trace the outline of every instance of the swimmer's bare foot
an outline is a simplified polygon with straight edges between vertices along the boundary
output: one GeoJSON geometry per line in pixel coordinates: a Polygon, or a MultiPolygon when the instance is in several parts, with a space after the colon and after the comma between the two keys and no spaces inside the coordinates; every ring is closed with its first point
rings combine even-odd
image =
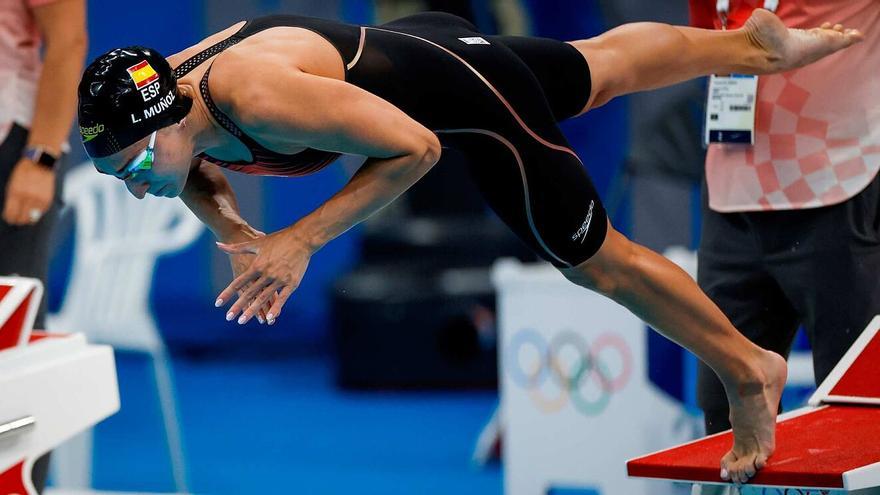
{"type": "Polygon", "coordinates": [[[863,34],[855,29],[846,29],[841,24],[833,25],[826,23],[820,27],[806,30],[787,28],[777,16],[764,9],[756,9],[746,23],[743,28],[750,43],[763,52],[764,62],[758,65],[764,68],[760,73],[774,73],[794,69],[811,63],[863,40],[863,34]]]}
{"type": "Polygon", "coordinates": [[[778,406],[787,375],[787,366],[785,360],[777,354],[769,351],[763,351],[758,363],[758,377],[739,384],[726,385],[730,408],[730,417],[734,438],[733,448],[721,460],[721,478],[740,484],[746,483],[757,471],[765,466],[768,459],[775,449],[775,431],[778,406]]]}

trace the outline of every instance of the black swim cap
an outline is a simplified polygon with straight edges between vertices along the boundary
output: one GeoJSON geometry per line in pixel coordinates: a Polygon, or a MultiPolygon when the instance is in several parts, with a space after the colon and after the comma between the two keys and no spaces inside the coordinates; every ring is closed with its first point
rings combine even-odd
{"type": "Polygon", "coordinates": [[[131,46],[112,50],[99,57],[86,68],[78,89],[79,101],[78,112],[81,138],[88,154],[94,158],[105,157],[121,150],[159,129],[177,123],[187,115],[192,105],[192,100],[178,92],[176,76],[166,59],[153,49],[137,46],[131,46]]]}

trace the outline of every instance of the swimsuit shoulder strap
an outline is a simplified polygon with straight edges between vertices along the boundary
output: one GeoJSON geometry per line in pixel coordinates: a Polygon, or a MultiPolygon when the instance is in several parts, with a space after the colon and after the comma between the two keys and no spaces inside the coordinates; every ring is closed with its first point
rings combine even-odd
{"type": "Polygon", "coordinates": [[[202,77],[199,86],[200,93],[207,108],[213,117],[221,126],[247,146],[251,150],[264,150],[265,148],[241,130],[239,126],[221,110],[216,105],[210,93],[209,84],[209,75],[212,69],[210,65],[202,77]]]}
{"type": "Polygon", "coordinates": [[[248,20],[238,31],[229,37],[209,47],[194,55],[179,65],[174,70],[174,74],[178,79],[184,76],[201,64],[207,60],[228,48],[236,44],[246,38],[243,32],[250,22],[248,20]]]}

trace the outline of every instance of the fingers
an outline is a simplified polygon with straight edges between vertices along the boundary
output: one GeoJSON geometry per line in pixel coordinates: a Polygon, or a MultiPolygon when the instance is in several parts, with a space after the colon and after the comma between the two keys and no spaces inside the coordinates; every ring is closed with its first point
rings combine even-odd
{"type": "Polygon", "coordinates": [[[238,273],[234,280],[218,295],[215,305],[219,307],[229,302],[237,295],[237,299],[226,314],[227,321],[237,320],[239,324],[245,324],[255,316],[262,323],[274,324],[288,298],[298,287],[309,260],[301,251],[286,252],[285,237],[269,237],[232,245],[217,242],[218,247],[231,255],[234,272],[238,273]],[[248,263],[247,269],[242,268],[248,263]]]}
{"type": "MultiPolygon", "coordinates": [[[[275,283],[275,280],[264,277],[261,277],[242,290],[235,304],[231,307],[226,316],[227,322],[232,320],[251,305],[252,301],[260,295],[265,288],[275,283]]],[[[243,313],[238,319],[238,324],[244,324],[253,315],[247,316],[243,313]]]]}
{"type": "Polygon", "coordinates": [[[232,281],[219,295],[215,303],[215,307],[222,307],[226,302],[231,300],[234,295],[239,293],[244,290],[252,282],[260,277],[260,274],[252,268],[249,268],[232,281]]]}
{"type": "MultiPolygon", "coordinates": [[[[264,288],[257,296],[253,298],[251,303],[243,313],[239,321],[240,325],[246,323],[256,314],[262,312],[261,308],[265,308],[267,304],[271,302],[277,291],[282,285],[278,282],[273,282],[264,288]]],[[[270,325],[274,323],[274,318],[270,320],[266,318],[270,325]]]]}
{"type": "Polygon", "coordinates": [[[11,197],[7,199],[3,212],[3,220],[10,225],[22,226],[36,224],[49,208],[45,207],[32,201],[25,201],[11,197]]]}
{"type": "Polygon", "coordinates": [[[21,225],[22,212],[23,210],[21,202],[13,199],[14,198],[8,198],[3,210],[3,220],[11,225],[21,225]]]}
{"type": "Polygon", "coordinates": [[[260,324],[274,324],[274,321],[271,323],[268,322],[267,315],[273,303],[274,300],[271,296],[268,301],[261,306],[259,310],[255,316],[260,324]]]}
{"type": "Polygon", "coordinates": [[[274,303],[267,314],[267,320],[271,326],[280,314],[283,307],[287,300],[296,288],[291,286],[284,286],[276,297],[274,303]]]}
{"type": "Polygon", "coordinates": [[[261,278],[247,286],[241,293],[237,301],[230,309],[226,316],[227,321],[233,321],[240,311],[242,312],[237,321],[240,324],[245,324],[256,315],[261,318],[269,325],[274,325],[286,301],[294,291],[295,287],[285,286],[280,282],[265,278],[261,278]]]}
{"type": "MultiPolygon", "coordinates": [[[[273,301],[271,299],[262,305],[255,315],[257,319],[260,324],[265,324],[267,321],[266,314],[269,310],[273,301]]],[[[238,295],[241,297],[241,294],[238,295]]]]}
{"type": "Polygon", "coordinates": [[[271,299],[261,308],[259,317],[260,316],[263,320],[261,323],[274,324],[274,318],[272,323],[267,322],[269,321],[267,316],[270,311],[275,299],[277,295],[277,290],[271,299]]]}
{"type": "Polygon", "coordinates": [[[24,165],[20,162],[14,168],[6,187],[5,204],[2,205],[2,218],[8,224],[20,226],[34,224],[50,209],[54,195],[54,175],[44,170],[34,169],[35,165],[24,165]]]}
{"type": "Polygon", "coordinates": [[[268,308],[267,308],[265,304],[264,306],[260,308],[256,315],[257,320],[261,325],[266,323],[266,316],[265,316],[268,308]]]}

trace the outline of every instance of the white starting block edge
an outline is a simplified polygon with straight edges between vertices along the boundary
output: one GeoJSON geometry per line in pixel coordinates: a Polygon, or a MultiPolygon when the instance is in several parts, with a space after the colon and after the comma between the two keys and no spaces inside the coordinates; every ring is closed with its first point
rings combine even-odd
{"type": "Polygon", "coordinates": [[[48,337],[25,346],[0,351],[0,389],[3,395],[0,405],[0,423],[33,416],[35,424],[25,432],[10,438],[0,439],[0,473],[24,461],[25,473],[29,473],[35,459],[76,434],[118,411],[120,406],[113,351],[109,346],[88,344],[82,334],[48,337]]]}
{"type": "Polygon", "coordinates": [[[880,330],[880,315],[876,315],[871,321],[866,328],[840,360],[810,398],[808,402],[810,406],[817,406],[823,403],[850,403],[880,405],[880,398],[872,398],[831,395],[831,392],[852,365],[880,330]]]}
{"type": "Polygon", "coordinates": [[[25,346],[7,349],[0,351],[0,378],[45,360],[65,357],[77,350],[84,348],[88,345],[83,334],[71,334],[69,335],[47,337],[25,346]]]}
{"type": "Polygon", "coordinates": [[[880,494],[880,466],[880,462],[871,464],[843,473],[844,488],[848,490],[867,490],[871,489],[870,493],[876,495],[880,494]]]}

